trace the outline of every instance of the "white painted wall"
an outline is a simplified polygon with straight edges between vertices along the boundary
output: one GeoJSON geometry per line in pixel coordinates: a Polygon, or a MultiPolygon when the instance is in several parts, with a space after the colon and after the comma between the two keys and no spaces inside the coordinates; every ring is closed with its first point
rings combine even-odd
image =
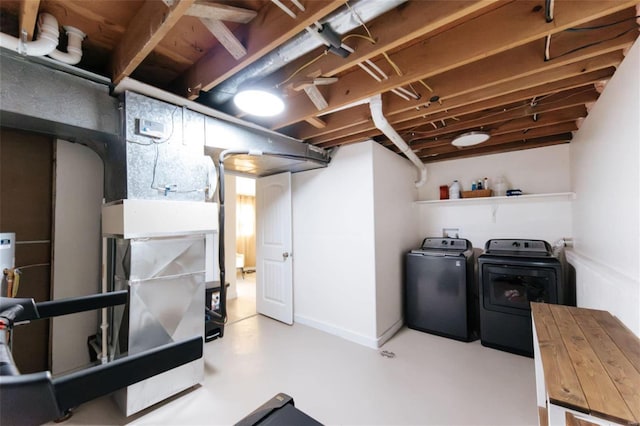
{"type": "Polygon", "coordinates": [[[575,135],[571,145],[571,177],[572,187],[576,194],[573,217],[574,251],[569,258],[576,268],[577,280],[577,301],[579,306],[608,310],[622,320],[632,330],[640,336],[640,229],[639,225],[640,205],[640,43],[636,42],[575,135]]]}
{"type": "Polygon", "coordinates": [[[428,164],[429,178],[427,182],[419,191],[419,199],[424,200],[439,200],[439,185],[450,185],[455,178],[462,184],[463,190],[471,190],[471,182],[486,177],[493,183],[497,177],[503,176],[509,184],[509,188],[516,188],[531,194],[562,192],[567,192],[571,190],[570,177],[570,155],[569,143],[555,146],[454,160],[437,162],[428,164]]]}
{"type": "MultiPolygon", "coordinates": [[[[56,143],[54,237],[53,292],[53,299],[59,299],[94,294],[100,291],[101,234],[100,227],[100,218],[103,193],[103,163],[96,153],[84,146],[60,140],[56,143]]],[[[97,333],[99,311],[86,312],[54,318],[52,324],[52,372],[56,374],[84,366],[89,363],[87,344],[87,336],[97,333]]]]}
{"type": "Polygon", "coordinates": [[[418,209],[414,202],[417,198],[418,191],[414,183],[417,178],[416,168],[406,159],[375,143],[373,147],[374,211],[375,234],[376,312],[376,333],[379,347],[394,334],[403,324],[403,269],[405,253],[418,246],[420,238],[417,234],[417,217],[418,209]]]}
{"type": "Polygon", "coordinates": [[[376,305],[375,276],[376,270],[375,259],[372,143],[359,143],[340,148],[327,168],[292,174],[294,309],[294,321],[311,326],[368,346],[375,347],[377,339],[375,313],[376,305]]]}
{"type": "MultiPolygon", "coordinates": [[[[427,204],[419,204],[419,235],[424,238],[442,236],[442,228],[460,228],[460,238],[469,239],[475,248],[482,249],[487,240],[494,238],[519,238],[542,239],[552,243],[561,238],[571,236],[572,201],[563,197],[538,199],[480,199],[476,201],[427,204]]],[[[456,178],[463,183],[464,190],[469,190],[471,181],[487,176],[491,180],[500,175],[504,176],[512,188],[519,188],[528,194],[570,192],[569,145],[559,145],[550,147],[484,156],[470,159],[452,160],[428,164],[429,180],[419,191],[420,200],[439,199],[439,186],[449,184],[456,178]]]]}

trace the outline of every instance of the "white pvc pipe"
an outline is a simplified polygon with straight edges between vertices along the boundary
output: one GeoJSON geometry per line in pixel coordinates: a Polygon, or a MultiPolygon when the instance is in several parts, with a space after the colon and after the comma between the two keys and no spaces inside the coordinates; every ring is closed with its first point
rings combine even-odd
{"type": "Polygon", "coordinates": [[[49,53],[48,56],[62,62],[73,65],[79,63],[82,57],[82,42],[86,35],[83,31],[71,26],[65,26],[64,28],[68,37],[67,52],[62,52],[56,49],[49,53]]]}
{"type": "Polygon", "coordinates": [[[416,187],[422,186],[427,180],[427,169],[425,164],[421,161],[397,132],[393,128],[387,120],[382,111],[382,102],[381,95],[379,94],[370,98],[369,102],[372,118],[374,125],[388,137],[401,151],[417,168],[420,176],[419,180],[415,182],[416,187]]]}
{"type": "Polygon", "coordinates": [[[39,15],[38,22],[39,33],[37,41],[24,42],[20,39],[4,33],[0,33],[0,46],[17,52],[24,55],[31,56],[43,56],[53,52],[58,44],[59,31],[58,33],[58,23],[55,17],[47,13],[43,13],[39,15]]]}

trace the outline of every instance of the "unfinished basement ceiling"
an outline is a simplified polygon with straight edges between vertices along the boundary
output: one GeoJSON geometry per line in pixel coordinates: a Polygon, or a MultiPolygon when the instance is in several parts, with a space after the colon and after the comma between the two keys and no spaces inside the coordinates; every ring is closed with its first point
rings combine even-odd
{"type": "Polygon", "coordinates": [[[65,0],[1,0],[0,31],[17,37],[20,27],[33,34],[38,11],[53,14],[61,25],[75,26],[88,34],[83,44],[84,57],[77,67],[108,77],[114,85],[127,76],[324,148],[372,139],[397,151],[390,141],[374,127],[366,100],[375,94],[382,94],[384,115],[422,161],[430,162],[567,143],[638,35],[638,1],[563,1],[559,0],[515,1],[398,1],[388,10],[388,0],[246,0],[213,2],[197,0],[65,0]],[[250,79],[276,87],[286,98],[286,111],[277,117],[256,119],[238,112],[230,100],[238,82],[250,79]],[[329,52],[324,44],[310,49],[311,41],[299,41],[323,23],[336,27],[341,43],[354,52],[345,58],[329,52]],[[487,131],[492,137],[480,145],[462,148],[451,145],[453,137],[469,131],[487,131]]]}

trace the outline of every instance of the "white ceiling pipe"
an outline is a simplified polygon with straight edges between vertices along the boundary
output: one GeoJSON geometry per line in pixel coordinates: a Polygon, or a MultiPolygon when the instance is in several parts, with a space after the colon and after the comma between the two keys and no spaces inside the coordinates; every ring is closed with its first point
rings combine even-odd
{"type": "Polygon", "coordinates": [[[45,56],[55,50],[58,43],[59,32],[58,31],[58,23],[55,17],[47,13],[41,13],[38,19],[38,28],[39,30],[38,39],[30,42],[24,42],[19,38],[4,33],[0,33],[0,46],[17,52],[23,55],[32,56],[45,56]]]}
{"type": "Polygon", "coordinates": [[[427,181],[427,169],[425,164],[420,160],[403,139],[388,122],[382,111],[382,102],[381,95],[379,94],[369,98],[369,103],[373,122],[377,129],[387,136],[416,167],[417,167],[420,178],[415,184],[417,188],[421,186],[427,181]]]}
{"type": "Polygon", "coordinates": [[[71,26],[64,26],[68,39],[67,48],[67,52],[62,52],[56,49],[47,55],[61,62],[73,65],[79,63],[82,57],[82,42],[86,35],[83,31],[71,26]]]}

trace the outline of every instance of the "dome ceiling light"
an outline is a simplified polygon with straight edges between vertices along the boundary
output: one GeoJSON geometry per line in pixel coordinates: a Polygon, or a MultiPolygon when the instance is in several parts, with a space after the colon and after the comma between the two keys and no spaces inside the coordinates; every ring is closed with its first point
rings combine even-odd
{"type": "Polygon", "coordinates": [[[486,141],[490,138],[490,134],[486,132],[476,131],[472,131],[460,135],[454,138],[451,143],[455,146],[460,147],[465,147],[477,145],[486,141]]]}
{"type": "Polygon", "coordinates": [[[285,104],[281,97],[272,90],[263,88],[253,87],[248,87],[239,91],[234,97],[234,103],[239,109],[248,114],[263,117],[269,117],[277,115],[283,112],[285,108],[285,104]]]}

